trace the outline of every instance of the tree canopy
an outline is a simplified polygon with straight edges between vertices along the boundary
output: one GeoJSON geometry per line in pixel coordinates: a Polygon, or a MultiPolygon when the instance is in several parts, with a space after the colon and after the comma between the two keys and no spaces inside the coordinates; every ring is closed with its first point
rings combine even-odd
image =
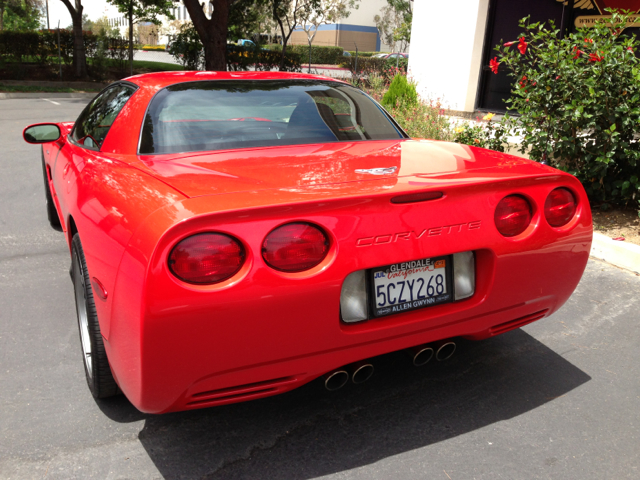
{"type": "Polygon", "coordinates": [[[5,30],[12,30],[31,31],[41,28],[41,20],[43,16],[43,4],[42,0],[0,0],[0,31],[5,30]]]}
{"type": "Polygon", "coordinates": [[[412,15],[413,0],[387,0],[387,5],[381,9],[381,15],[375,15],[374,20],[381,36],[382,42],[390,46],[393,50],[404,51],[410,42],[411,37],[412,15]],[[399,41],[399,48],[396,48],[399,41]]]}

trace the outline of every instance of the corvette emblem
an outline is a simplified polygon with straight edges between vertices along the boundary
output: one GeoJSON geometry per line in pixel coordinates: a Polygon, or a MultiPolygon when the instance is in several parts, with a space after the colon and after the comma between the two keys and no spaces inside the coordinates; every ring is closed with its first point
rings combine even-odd
{"type": "Polygon", "coordinates": [[[397,169],[398,168],[394,166],[394,167],[385,168],[363,169],[357,169],[356,168],[355,173],[359,173],[377,175],[394,174],[397,169]]]}

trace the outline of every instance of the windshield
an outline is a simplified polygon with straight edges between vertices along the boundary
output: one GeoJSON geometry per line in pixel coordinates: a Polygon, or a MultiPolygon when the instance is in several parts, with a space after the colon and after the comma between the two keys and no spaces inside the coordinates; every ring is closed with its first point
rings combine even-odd
{"type": "Polygon", "coordinates": [[[140,154],[157,154],[269,146],[351,141],[400,139],[406,137],[379,107],[364,93],[350,85],[327,81],[225,81],[184,82],[164,88],[152,99],[144,122],[140,144],[140,154]]]}

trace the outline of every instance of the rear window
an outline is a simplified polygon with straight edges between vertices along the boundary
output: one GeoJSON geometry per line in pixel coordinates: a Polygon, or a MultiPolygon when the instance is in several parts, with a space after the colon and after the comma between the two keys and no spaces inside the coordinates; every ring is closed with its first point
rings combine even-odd
{"type": "Polygon", "coordinates": [[[356,88],[336,82],[308,81],[244,81],[208,81],[177,84],[161,90],[152,100],[145,118],[140,143],[140,154],[158,154],[282,145],[371,140],[382,140],[406,138],[383,111],[365,94],[356,88]]]}

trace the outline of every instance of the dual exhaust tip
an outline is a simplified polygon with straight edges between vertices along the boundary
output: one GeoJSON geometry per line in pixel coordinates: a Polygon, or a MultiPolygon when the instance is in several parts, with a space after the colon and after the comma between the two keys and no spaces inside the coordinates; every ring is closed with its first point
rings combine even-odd
{"type": "Polygon", "coordinates": [[[434,358],[438,361],[445,361],[452,357],[455,352],[456,348],[455,342],[448,340],[444,340],[435,343],[417,346],[406,350],[407,354],[412,358],[413,365],[417,367],[425,365],[434,358]]]}
{"type": "MultiPolygon", "coordinates": [[[[374,374],[374,368],[372,364],[366,361],[361,361],[330,372],[324,376],[324,386],[329,391],[336,391],[342,388],[350,381],[355,384],[360,384],[365,382],[374,374]]],[[[412,358],[413,365],[417,367],[425,365],[434,358],[438,361],[445,361],[452,357],[456,349],[456,345],[454,341],[447,340],[437,342],[418,346],[406,350],[407,354],[412,358]]]]}
{"type": "Polygon", "coordinates": [[[329,373],[324,378],[324,385],[327,390],[332,391],[338,390],[346,385],[350,380],[355,384],[361,384],[368,380],[374,374],[374,368],[371,363],[364,361],[355,363],[329,373]]]}

